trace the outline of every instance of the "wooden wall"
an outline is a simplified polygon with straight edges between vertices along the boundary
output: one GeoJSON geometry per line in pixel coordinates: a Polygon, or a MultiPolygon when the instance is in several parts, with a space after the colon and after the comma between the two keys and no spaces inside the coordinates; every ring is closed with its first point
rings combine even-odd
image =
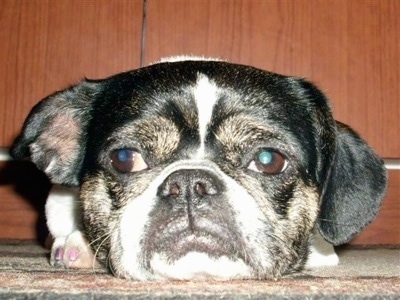
{"type": "MultiPolygon", "coordinates": [[[[172,1],[153,0],[141,1],[119,0],[115,1],[41,0],[0,0],[0,148],[9,146],[33,104],[51,92],[65,87],[85,77],[100,78],[156,61],[161,57],[180,54],[192,54],[219,57],[235,62],[247,64],[281,73],[307,77],[319,85],[331,99],[336,118],[352,126],[370,143],[382,157],[400,159],[400,2],[396,0],[336,1],[291,0],[241,1],[214,0],[172,1]]],[[[0,238],[34,238],[45,229],[42,213],[48,185],[47,179],[28,163],[4,162],[0,164],[0,238]]],[[[400,171],[391,171],[389,189],[384,205],[376,221],[361,235],[354,240],[353,244],[400,244],[400,171]]]]}

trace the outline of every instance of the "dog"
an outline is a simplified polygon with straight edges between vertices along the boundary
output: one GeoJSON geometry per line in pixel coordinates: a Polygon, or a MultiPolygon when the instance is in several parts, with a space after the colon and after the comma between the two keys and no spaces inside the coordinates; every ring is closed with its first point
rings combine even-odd
{"type": "Polygon", "coordinates": [[[332,246],[348,242],[374,219],[381,205],[387,185],[387,173],[382,161],[358,134],[345,124],[335,121],[327,98],[314,84],[302,78],[279,75],[253,67],[216,60],[179,56],[101,80],[86,80],[49,96],[33,108],[9,153],[16,159],[29,159],[48,175],[55,186],[46,204],[46,214],[49,229],[54,238],[51,254],[51,265],[77,268],[92,267],[96,261],[118,277],[136,280],[189,280],[274,279],[303,270],[307,266],[336,265],[337,259],[332,246]],[[319,249],[327,249],[327,255],[319,254],[319,249]]]}

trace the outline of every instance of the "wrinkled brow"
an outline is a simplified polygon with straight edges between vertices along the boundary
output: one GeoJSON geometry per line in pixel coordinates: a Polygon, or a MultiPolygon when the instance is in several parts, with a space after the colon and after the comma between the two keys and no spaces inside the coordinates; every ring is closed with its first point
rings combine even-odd
{"type": "Polygon", "coordinates": [[[274,138],[280,138],[274,133],[274,129],[266,124],[262,123],[255,119],[247,116],[241,115],[237,115],[235,116],[231,116],[222,121],[216,129],[215,131],[215,135],[217,139],[228,148],[234,148],[239,145],[244,145],[252,141],[264,139],[267,137],[274,138]]]}
{"type": "Polygon", "coordinates": [[[180,140],[180,133],[176,124],[172,121],[163,117],[153,117],[155,116],[143,119],[140,121],[134,121],[123,126],[117,129],[107,141],[108,147],[125,147],[140,148],[150,152],[155,156],[154,159],[163,159],[169,155],[178,147],[180,140]]]}
{"type": "MultiPolygon", "coordinates": [[[[303,141],[299,139],[298,135],[282,124],[270,123],[266,120],[245,114],[239,114],[235,115],[232,115],[223,120],[212,129],[215,135],[216,140],[222,144],[226,152],[234,153],[246,151],[253,147],[265,146],[268,147],[276,147],[282,150],[286,153],[300,160],[307,155],[307,148],[303,141]]],[[[307,130],[302,128],[299,130],[307,130]]]]}

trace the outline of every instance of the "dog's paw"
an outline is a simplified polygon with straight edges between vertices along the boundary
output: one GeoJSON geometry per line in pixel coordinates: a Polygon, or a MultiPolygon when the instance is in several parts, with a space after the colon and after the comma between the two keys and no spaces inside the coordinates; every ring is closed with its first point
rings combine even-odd
{"type": "Polygon", "coordinates": [[[334,247],[330,243],[326,242],[322,236],[318,233],[315,233],[313,237],[313,242],[310,248],[310,251],[307,263],[306,264],[306,268],[310,269],[320,267],[335,266],[339,264],[339,258],[335,251],[334,247]]]}
{"type": "Polygon", "coordinates": [[[92,251],[87,241],[80,230],[76,230],[66,237],[57,237],[55,238],[51,249],[50,264],[55,267],[70,268],[93,268],[99,266],[92,251]]]}

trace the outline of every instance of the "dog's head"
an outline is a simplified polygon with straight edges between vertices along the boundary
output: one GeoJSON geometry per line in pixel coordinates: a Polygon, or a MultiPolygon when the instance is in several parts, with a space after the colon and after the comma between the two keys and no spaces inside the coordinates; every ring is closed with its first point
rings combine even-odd
{"type": "Polygon", "coordinates": [[[77,85],[51,95],[36,106],[25,123],[23,133],[16,141],[11,153],[17,158],[28,157],[50,176],[54,183],[80,186],[84,230],[99,259],[109,266],[117,276],[138,279],[169,278],[272,278],[301,269],[306,260],[311,236],[315,228],[332,244],[346,243],[373,219],[379,208],[386,184],[386,173],[382,162],[356,133],[346,126],[334,120],[326,98],[316,87],[303,79],[278,75],[247,66],[214,61],[183,61],[160,63],[98,81],[86,80],[77,85]]]}

